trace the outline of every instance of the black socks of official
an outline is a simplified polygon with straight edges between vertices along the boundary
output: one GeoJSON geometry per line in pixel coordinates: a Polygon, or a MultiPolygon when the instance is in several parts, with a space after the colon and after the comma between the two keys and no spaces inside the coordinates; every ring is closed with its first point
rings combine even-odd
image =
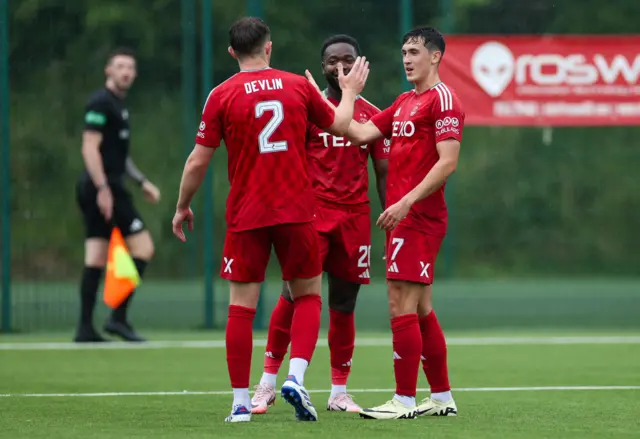
{"type": "Polygon", "coordinates": [[[86,267],[85,265],[83,272],[80,289],[81,312],[80,319],[80,326],[88,328],[92,327],[93,323],[93,314],[96,302],[98,288],[104,269],[101,267],[86,267]]]}
{"type": "MultiPolygon", "coordinates": [[[[81,314],[80,317],[80,326],[85,327],[92,327],[93,323],[93,315],[96,303],[99,285],[103,274],[104,268],[100,267],[89,267],[85,266],[83,272],[80,289],[81,314]]],[[[135,290],[121,305],[112,312],[112,319],[121,322],[126,322],[127,310],[135,290]]],[[[145,260],[134,258],[133,260],[141,279],[148,264],[145,260]]]]}

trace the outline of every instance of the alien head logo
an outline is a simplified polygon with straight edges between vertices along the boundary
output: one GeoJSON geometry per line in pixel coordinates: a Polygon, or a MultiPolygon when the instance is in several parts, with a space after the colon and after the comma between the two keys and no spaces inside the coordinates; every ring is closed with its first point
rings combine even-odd
{"type": "Polygon", "coordinates": [[[471,65],[473,77],[486,93],[493,97],[499,96],[509,84],[513,78],[515,61],[513,55],[507,46],[497,42],[494,41],[485,43],[476,49],[471,59],[471,65]]]}

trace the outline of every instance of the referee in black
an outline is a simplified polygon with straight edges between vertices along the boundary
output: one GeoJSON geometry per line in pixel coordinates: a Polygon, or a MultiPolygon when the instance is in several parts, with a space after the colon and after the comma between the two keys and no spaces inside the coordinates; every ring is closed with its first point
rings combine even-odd
{"type": "MultiPolygon", "coordinates": [[[[106,265],[109,239],[114,225],[121,230],[139,273],[141,277],[154,252],[153,241],[140,215],[133,204],[131,195],[124,185],[124,175],[128,176],[139,185],[148,201],[156,204],[160,198],[160,192],[136,167],[129,155],[130,144],[130,119],[124,100],[136,77],[136,62],[134,52],[128,49],[117,49],[109,55],[105,69],[106,85],[90,96],[85,109],[82,148],[85,170],[77,182],[76,189],[77,201],[83,217],[85,232],[85,248],[84,267],[80,288],[80,317],[74,341],[79,342],[99,342],[106,341],[93,327],[93,313],[96,303],[99,284],[106,265]]],[[[104,326],[105,332],[119,337],[126,341],[144,341],[143,337],[136,333],[127,318],[127,310],[131,300],[131,296],[111,313],[104,326]]]]}

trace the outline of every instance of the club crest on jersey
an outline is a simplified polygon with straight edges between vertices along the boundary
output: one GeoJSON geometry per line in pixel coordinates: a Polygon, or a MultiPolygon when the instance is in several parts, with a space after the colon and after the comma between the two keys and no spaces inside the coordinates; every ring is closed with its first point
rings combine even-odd
{"type": "Polygon", "coordinates": [[[363,124],[369,121],[366,114],[362,113],[361,113],[359,115],[359,122],[363,124]]]}
{"type": "Polygon", "coordinates": [[[421,103],[419,103],[411,110],[410,115],[410,116],[414,116],[418,111],[420,107],[421,103]]]}

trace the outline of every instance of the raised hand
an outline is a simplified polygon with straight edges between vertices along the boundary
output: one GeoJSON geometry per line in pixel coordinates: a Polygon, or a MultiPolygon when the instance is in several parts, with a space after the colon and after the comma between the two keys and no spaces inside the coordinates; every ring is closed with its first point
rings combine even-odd
{"type": "Polygon", "coordinates": [[[348,75],[344,75],[344,69],[341,63],[338,63],[337,67],[338,71],[338,80],[342,90],[351,90],[356,94],[360,94],[364,88],[369,74],[369,63],[366,59],[366,57],[357,57],[355,62],[348,75]]]}

